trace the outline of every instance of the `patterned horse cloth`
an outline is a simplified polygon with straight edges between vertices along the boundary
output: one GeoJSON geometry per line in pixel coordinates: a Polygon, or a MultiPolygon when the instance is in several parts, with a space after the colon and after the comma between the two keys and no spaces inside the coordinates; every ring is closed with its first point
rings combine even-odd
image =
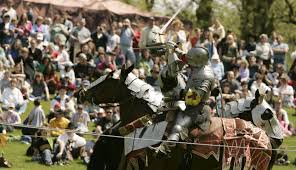
{"type": "Polygon", "coordinates": [[[241,169],[244,163],[244,169],[250,169],[263,170],[267,169],[272,155],[270,140],[264,131],[259,128],[253,126],[251,122],[248,122],[241,119],[235,119],[219,118],[222,123],[223,128],[218,128],[209,134],[201,135],[198,129],[193,129],[189,135],[194,138],[196,145],[192,145],[192,153],[201,157],[208,159],[211,155],[219,162],[220,158],[221,147],[223,152],[222,165],[223,169],[229,169],[230,167],[237,168],[241,169]]]}

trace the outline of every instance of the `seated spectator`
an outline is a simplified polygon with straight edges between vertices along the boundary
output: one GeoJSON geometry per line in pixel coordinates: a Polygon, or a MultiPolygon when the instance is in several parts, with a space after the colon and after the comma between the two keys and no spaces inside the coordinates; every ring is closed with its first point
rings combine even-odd
{"type": "Polygon", "coordinates": [[[292,86],[288,85],[288,82],[289,78],[287,74],[282,74],[282,76],[280,78],[280,85],[277,89],[277,91],[278,91],[281,98],[283,102],[283,105],[286,107],[293,107],[294,105],[293,101],[294,99],[294,90],[292,86]]]}
{"type": "Polygon", "coordinates": [[[61,78],[60,85],[61,86],[62,86],[66,87],[67,91],[66,95],[67,94],[69,96],[71,96],[76,88],[76,86],[74,82],[73,84],[70,80],[69,76],[67,74],[62,80],[61,78]]]}
{"type": "Polygon", "coordinates": [[[2,94],[4,90],[4,89],[10,86],[11,76],[11,75],[10,71],[5,71],[3,76],[0,80],[0,88],[2,94]]]}
{"type": "Polygon", "coordinates": [[[154,65],[151,71],[151,76],[147,76],[145,80],[147,83],[154,87],[156,87],[160,85],[157,83],[158,77],[160,70],[159,66],[158,65],[154,65]]]}
{"type": "Polygon", "coordinates": [[[30,42],[29,55],[35,62],[41,63],[43,58],[43,55],[41,50],[37,47],[37,43],[36,39],[32,39],[30,42]]]}
{"type": "Polygon", "coordinates": [[[27,105],[28,104],[24,101],[23,96],[20,90],[20,89],[17,88],[17,81],[16,79],[12,79],[10,82],[10,86],[4,89],[2,96],[2,99],[1,99],[4,104],[4,105],[8,106],[9,105],[14,105],[14,108],[16,108],[17,112],[20,114],[24,113],[26,109],[27,105]]]}
{"type": "Polygon", "coordinates": [[[262,90],[271,92],[271,90],[263,81],[263,75],[259,74],[256,75],[256,80],[252,83],[251,88],[252,95],[255,96],[255,92],[259,89],[263,89],[262,90]]]}
{"type": "Polygon", "coordinates": [[[83,161],[85,156],[84,149],[85,151],[86,140],[82,137],[79,136],[75,133],[74,132],[75,127],[73,124],[69,124],[68,129],[68,131],[58,136],[57,141],[54,148],[54,161],[59,162],[59,164],[63,164],[62,165],[68,161],[72,161],[73,159],[77,159],[79,156],[83,161]]]}
{"type": "Polygon", "coordinates": [[[49,108],[53,109],[57,102],[58,103],[61,105],[61,109],[63,110],[65,109],[65,105],[68,101],[69,103],[69,96],[67,94],[67,88],[65,86],[61,86],[58,92],[58,95],[54,97],[54,98],[51,102],[51,107],[49,108]]]}
{"type": "Polygon", "coordinates": [[[96,122],[96,125],[101,127],[102,131],[103,131],[113,126],[113,124],[114,124],[119,120],[118,115],[114,114],[112,108],[108,107],[105,110],[105,114],[101,116],[103,116],[104,117],[100,117],[96,122]]]}
{"type": "Polygon", "coordinates": [[[13,62],[13,66],[14,64],[19,62],[21,59],[20,55],[20,51],[22,48],[22,41],[21,43],[20,39],[16,39],[14,43],[13,43],[11,47],[8,51],[8,57],[12,58],[14,63],[13,62]]]}
{"type": "Polygon", "coordinates": [[[153,67],[154,63],[152,59],[151,58],[149,50],[144,50],[142,53],[142,58],[139,62],[139,67],[144,68],[146,75],[150,75],[151,74],[151,70],[153,67]]]}
{"type": "Polygon", "coordinates": [[[288,113],[282,108],[282,102],[281,100],[277,100],[275,103],[274,109],[275,108],[276,115],[279,121],[284,134],[287,137],[292,135],[292,132],[290,130],[291,127],[290,122],[288,117],[288,113]]]}
{"type": "Polygon", "coordinates": [[[55,118],[51,119],[49,122],[49,127],[52,128],[57,128],[60,130],[51,131],[51,136],[56,137],[64,133],[64,128],[65,130],[68,126],[70,122],[69,120],[64,117],[64,112],[61,110],[57,110],[55,113],[55,118]]]}
{"type": "MultiPolygon", "coordinates": [[[[21,119],[18,113],[14,110],[15,108],[13,104],[9,104],[11,105],[8,105],[8,110],[2,114],[1,119],[3,123],[12,124],[21,124],[21,119]]],[[[12,126],[7,126],[6,129],[9,133],[10,132],[14,131],[14,127],[12,126]]]]}
{"type": "Polygon", "coordinates": [[[249,56],[247,58],[249,65],[249,78],[253,80],[255,79],[255,74],[258,70],[259,69],[259,65],[256,63],[256,59],[255,54],[257,52],[251,51],[249,54],[249,56]]]}
{"type": "Polygon", "coordinates": [[[239,70],[239,74],[241,82],[244,81],[248,81],[249,79],[249,68],[248,68],[249,66],[247,61],[246,60],[242,60],[240,64],[239,70]]]}
{"type": "Polygon", "coordinates": [[[79,56],[79,63],[76,65],[74,67],[75,76],[76,78],[87,79],[89,80],[92,76],[93,71],[94,69],[87,61],[87,56],[85,54],[81,53],[79,56]]]}
{"type": "Polygon", "coordinates": [[[26,124],[36,127],[42,127],[44,125],[46,117],[45,116],[44,111],[41,105],[40,100],[36,99],[35,101],[34,99],[34,107],[29,114],[27,122],[29,122],[26,124]]]}
{"type": "Polygon", "coordinates": [[[51,155],[52,149],[49,140],[47,139],[48,133],[46,130],[40,130],[36,133],[38,137],[36,137],[33,141],[31,145],[31,149],[33,150],[32,160],[35,161],[39,161],[39,162],[48,166],[50,166],[53,164],[52,161],[52,153],[51,155]]]}
{"type": "Polygon", "coordinates": [[[239,91],[239,94],[240,98],[245,98],[252,97],[253,96],[251,92],[248,88],[248,82],[246,81],[242,81],[241,84],[241,91],[239,91]]]}
{"type": "Polygon", "coordinates": [[[64,70],[64,69],[66,65],[72,65],[72,62],[70,60],[69,54],[65,48],[65,44],[63,43],[59,45],[59,49],[57,58],[53,60],[56,62],[57,66],[59,69],[60,70],[64,70]]]}
{"type": "Polygon", "coordinates": [[[228,83],[230,86],[230,93],[235,93],[239,88],[240,83],[239,85],[239,83],[235,78],[234,72],[233,71],[229,71],[228,73],[227,71],[227,75],[226,79],[222,80],[221,85],[222,83],[222,87],[223,89],[223,84],[226,83],[228,83]]]}
{"type": "Polygon", "coordinates": [[[273,72],[269,72],[267,75],[268,79],[272,81],[272,85],[275,86],[277,86],[279,84],[279,80],[280,76],[284,73],[284,65],[280,64],[276,64],[274,70],[275,68],[275,72],[271,73],[273,72]]]}
{"type": "Polygon", "coordinates": [[[229,83],[228,82],[224,82],[226,83],[222,84],[222,88],[223,86],[222,91],[223,103],[226,103],[237,99],[238,97],[239,96],[235,93],[231,93],[231,87],[229,83]]]}
{"type": "Polygon", "coordinates": [[[296,59],[295,59],[292,65],[288,74],[290,78],[290,82],[289,83],[294,89],[295,92],[296,88],[296,59]]]}
{"type": "Polygon", "coordinates": [[[84,111],[83,106],[84,105],[79,105],[78,104],[77,111],[76,113],[72,115],[71,122],[75,126],[77,131],[82,133],[87,132],[88,132],[88,123],[90,120],[90,118],[87,112],[84,111]]]}
{"type": "Polygon", "coordinates": [[[211,66],[213,70],[216,80],[217,78],[220,82],[224,76],[224,66],[222,62],[220,61],[219,56],[218,54],[214,54],[211,59],[211,66]]]}
{"type": "Polygon", "coordinates": [[[72,65],[70,64],[66,64],[64,69],[62,70],[61,71],[61,78],[63,78],[68,77],[70,82],[73,83],[75,83],[75,74],[73,68],[72,70],[72,65]]]}
{"type": "Polygon", "coordinates": [[[43,73],[44,77],[44,79],[48,87],[50,95],[51,94],[55,94],[57,88],[59,84],[59,79],[55,71],[55,67],[51,64],[50,64],[46,66],[43,73]]]}
{"type": "Polygon", "coordinates": [[[106,54],[105,61],[99,64],[98,64],[97,68],[98,68],[100,72],[104,72],[105,69],[111,69],[112,71],[116,70],[115,55],[113,53],[109,52],[107,53],[106,54]]]}
{"type": "Polygon", "coordinates": [[[120,69],[123,64],[125,64],[126,60],[125,57],[121,52],[121,50],[119,46],[116,46],[114,49],[115,56],[115,60],[116,66],[120,69]]]}
{"type": "Polygon", "coordinates": [[[41,99],[49,100],[49,93],[47,85],[43,78],[43,75],[40,73],[36,73],[35,78],[33,81],[32,86],[32,92],[29,98],[30,100],[41,99]]]}

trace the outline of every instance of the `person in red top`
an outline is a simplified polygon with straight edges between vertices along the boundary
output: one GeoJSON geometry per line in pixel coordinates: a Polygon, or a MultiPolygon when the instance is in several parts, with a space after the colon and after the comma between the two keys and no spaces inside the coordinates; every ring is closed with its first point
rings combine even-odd
{"type": "Polygon", "coordinates": [[[98,64],[97,67],[100,72],[101,72],[108,68],[109,69],[113,70],[112,71],[116,70],[115,55],[114,53],[109,52],[107,53],[106,54],[105,61],[101,63],[98,64]]]}
{"type": "Polygon", "coordinates": [[[190,38],[190,42],[192,47],[195,47],[199,45],[200,44],[201,30],[198,28],[196,28],[194,29],[195,35],[192,35],[194,36],[190,38]]]}

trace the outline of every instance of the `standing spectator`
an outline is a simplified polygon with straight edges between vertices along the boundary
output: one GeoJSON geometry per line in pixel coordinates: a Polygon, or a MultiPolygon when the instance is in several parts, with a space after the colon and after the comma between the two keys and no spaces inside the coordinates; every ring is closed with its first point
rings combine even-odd
{"type": "Polygon", "coordinates": [[[232,67],[235,63],[236,59],[238,56],[238,49],[236,43],[235,43],[233,35],[232,36],[231,34],[226,37],[226,47],[224,51],[222,51],[222,59],[224,66],[224,68],[226,72],[231,70],[232,67]]]}
{"type": "Polygon", "coordinates": [[[274,62],[274,66],[276,66],[278,64],[283,64],[283,65],[285,64],[285,60],[286,54],[287,53],[289,49],[288,44],[284,43],[283,42],[283,37],[280,35],[279,34],[276,38],[277,42],[276,44],[272,45],[272,48],[274,56],[273,55],[274,62]]]}
{"type": "Polygon", "coordinates": [[[209,28],[210,31],[214,33],[212,34],[218,34],[219,36],[219,41],[223,39],[225,36],[225,32],[224,27],[220,22],[218,19],[214,19],[214,22],[212,26],[210,27],[209,28]]]}
{"type": "Polygon", "coordinates": [[[120,38],[120,45],[122,54],[126,56],[126,59],[133,63],[134,64],[136,64],[136,57],[132,47],[133,43],[134,31],[131,26],[130,20],[128,19],[124,19],[123,23],[123,27],[121,31],[120,38]]]}
{"type": "Polygon", "coordinates": [[[64,24],[62,25],[65,25],[66,29],[67,27],[68,32],[71,32],[73,28],[73,22],[71,20],[71,16],[68,15],[67,11],[63,11],[62,14],[62,18],[61,16],[62,20],[61,18],[62,22],[60,22],[64,24]]]}
{"type": "Polygon", "coordinates": [[[20,114],[24,113],[26,109],[27,104],[26,103],[23,98],[23,96],[20,90],[20,89],[17,88],[17,81],[16,79],[12,79],[10,82],[10,86],[9,87],[4,89],[2,96],[2,101],[6,106],[10,106],[14,105],[14,108],[16,108],[17,112],[20,114]]]}
{"type": "Polygon", "coordinates": [[[107,48],[107,43],[109,44],[111,49],[109,50],[112,50],[112,45],[113,47],[114,43],[119,43],[119,39],[120,39],[118,35],[116,35],[113,28],[111,28],[109,38],[105,29],[106,29],[105,27],[101,26],[97,26],[96,32],[92,33],[91,36],[91,37],[95,44],[97,50],[99,47],[103,47],[106,52],[107,48]]]}
{"type": "Polygon", "coordinates": [[[211,62],[211,66],[214,72],[215,78],[220,81],[221,81],[224,76],[224,66],[222,62],[220,61],[219,56],[218,54],[214,54],[212,57],[211,62]]]}
{"type": "Polygon", "coordinates": [[[172,30],[168,33],[167,37],[167,41],[169,41],[178,42],[179,44],[179,48],[183,50],[185,52],[187,52],[186,44],[187,38],[186,33],[183,27],[183,23],[179,20],[177,20],[172,23],[172,30]]]}
{"type": "Polygon", "coordinates": [[[149,46],[155,43],[159,43],[163,42],[161,35],[156,34],[160,32],[160,28],[159,27],[155,25],[155,21],[154,17],[150,17],[147,24],[149,24],[142,30],[141,35],[140,41],[139,43],[139,47],[142,48],[149,46]]]}
{"type": "Polygon", "coordinates": [[[118,46],[120,43],[120,36],[116,33],[116,29],[113,27],[112,26],[109,32],[108,41],[106,51],[109,52],[113,52],[116,47],[118,47],[118,46]]]}
{"type": "Polygon", "coordinates": [[[266,65],[269,70],[269,67],[271,63],[271,57],[273,56],[273,52],[271,47],[269,43],[268,42],[268,38],[266,34],[261,34],[259,38],[260,38],[260,42],[258,44],[257,42],[256,49],[256,53],[260,60],[262,60],[264,65],[266,65]]]}
{"type": "Polygon", "coordinates": [[[6,8],[7,12],[3,15],[8,14],[10,17],[10,19],[17,19],[17,13],[15,9],[13,7],[13,3],[14,5],[13,0],[7,0],[6,2],[7,10],[6,8]]]}
{"type": "MultiPolygon", "coordinates": [[[[77,26],[73,28],[73,30],[70,35],[72,42],[73,48],[74,46],[73,56],[77,56],[76,55],[80,49],[82,44],[84,44],[88,42],[91,38],[91,34],[88,28],[85,27],[86,22],[84,18],[78,21],[77,26]]],[[[74,64],[76,61],[75,57],[73,60],[74,64]]]]}
{"type": "Polygon", "coordinates": [[[78,105],[77,110],[77,112],[76,113],[72,115],[71,122],[76,127],[76,131],[77,130],[81,133],[88,132],[88,123],[90,120],[90,118],[87,112],[83,110],[83,105],[78,105]]]}

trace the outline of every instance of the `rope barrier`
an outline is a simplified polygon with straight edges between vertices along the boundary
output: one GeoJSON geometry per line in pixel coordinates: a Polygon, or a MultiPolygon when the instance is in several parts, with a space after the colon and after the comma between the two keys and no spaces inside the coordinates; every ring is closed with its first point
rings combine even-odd
{"type": "MultiPolygon", "coordinates": [[[[248,149],[267,150],[266,148],[252,147],[232,146],[218,144],[214,144],[196,143],[192,142],[174,141],[163,140],[153,139],[143,138],[139,138],[124,136],[109,135],[103,134],[99,134],[92,132],[86,132],[80,133],[80,132],[76,130],[62,129],[57,128],[41,127],[37,127],[28,125],[14,124],[4,123],[0,123],[0,125],[11,126],[21,128],[29,128],[42,130],[53,131],[59,130],[63,130],[66,132],[72,132],[77,133],[83,135],[98,135],[98,136],[122,139],[129,139],[136,140],[149,141],[162,142],[179,144],[192,145],[202,146],[219,147],[239,148],[242,149],[248,149]]],[[[267,149],[270,150],[281,151],[292,152],[296,152],[296,150],[294,150],[278,148],[279,149],[267,149]]],[[[38,137],[42,137],[49,138],[52,136],[33,135],[23,135],[25,136],[38,137]]],[[[284,148],[296,148],[296,146],[288,146],[284,148]]]]}

